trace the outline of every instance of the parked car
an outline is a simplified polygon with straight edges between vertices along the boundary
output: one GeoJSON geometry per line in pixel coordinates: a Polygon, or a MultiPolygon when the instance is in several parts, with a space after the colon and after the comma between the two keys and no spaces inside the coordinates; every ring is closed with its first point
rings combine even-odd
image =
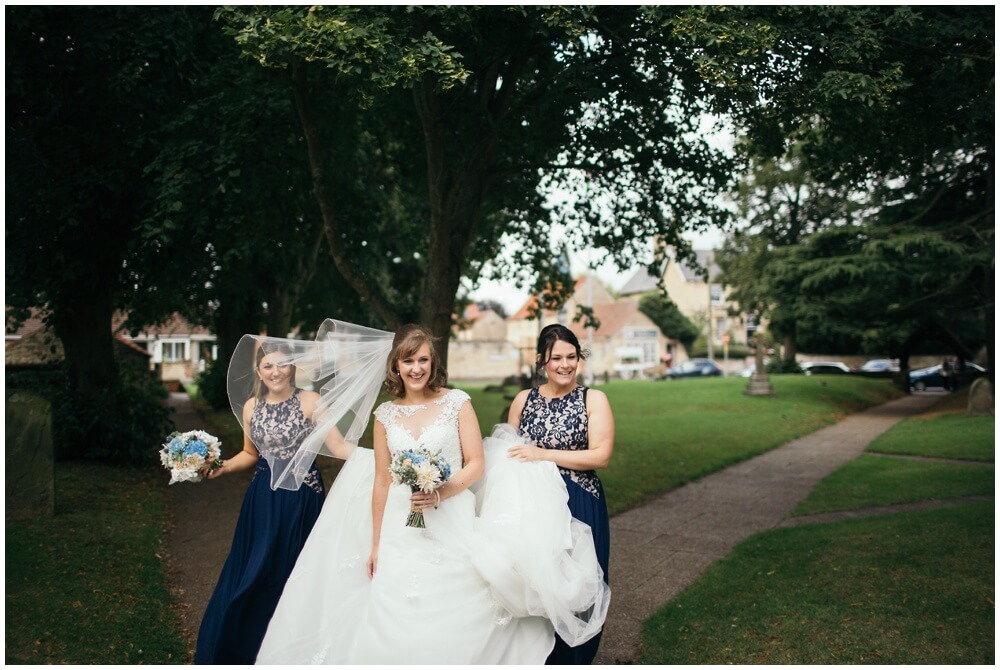
{"type": "Polygon", "coordinates": [[[748,378],[753,376],[756,371],[756,364],[750,364],[750,365],[737,372],[736,376],[748,378]]]}
{"type": "Polygon", "coordinates": [[[836,361],[827,361],[823,362],[806,362],[799,364],[804,374],[808,376],[815,375],[838,374],[849,374],[851,371],[849,367],[842,362],[836,361]]]}
{"type": "Polygon", "coordinates": [[[710,376],[721,376],[723,372],[722,368],[712,360],[703,358],[694,358],[686,361],[677,366],[670,368],[666,374],[665,379],[669,379],[710,376]]]}
{"type": "MultiPolygon", "coordinates": [[[[944,378],[941,373],[941,364],[936,365],[912,371],[909,374],[909,382],[911,390],[922,391],[928,388],[944,388],[944,378]]],[[[970,362],[965,362],[965,374],[971,373],[976,374],[984,373],[985,369],[978,365],[970,362]]]]}
{"type": "Polygon", "coordinates": [[[865,362],[859,369],[860,372],[870,373],[885,372],[898,372],[900,369],[897,361],[892,359],[874,359],[865,362]]]}

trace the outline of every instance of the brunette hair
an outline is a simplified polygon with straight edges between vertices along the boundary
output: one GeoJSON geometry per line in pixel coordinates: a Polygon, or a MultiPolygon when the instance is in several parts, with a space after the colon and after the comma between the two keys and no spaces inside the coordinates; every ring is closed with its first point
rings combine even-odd
{"type": "Polygon", "coordinates": [[[565,341],[574,347],[579,358],[584,361],[588,356],[590,352],[582,349],[577,336],[566,326],[557,323],[548,325],[542,329],[538,337],[536,350],[538,355],[538,361],[536,367],[536,378],[540,375],[541,371],[550,359],[552,350],[556,341],[565,341]]]}
{"type": "Polygon", "coordinates": [[[416,354],[423,344],[429,345],[431,360],[431,369],[428,382],[428,388],[434,392],[447,385],[447,374],[443,367],[440,357],[434,345],[436,339],[425,327],[415,324],[407,324],[399,329],[394,336],[392,349],[387,359],[385,389],[391,395],[398,398],[405,397],[405,387],[400,378],[397,367],[398,361],[416,354]]]}
{"type": "MultiPolygon", "coordinates": [[[[259,369],[263,358],[272,353],[283,353],[290,356],[293,354],[293,350],[288,344],[281,342],[271,342],[266,340],[259,343],[255,356],[255,371],[256,373],[253,380],[253,396],[258,402],[262,401],[267,393],[267,387],[263,382],[259,374],[259,369]]],[[[291,371],[290,386],[295,387],[295,377],[296,367],[292,365],[291,371]]]]}

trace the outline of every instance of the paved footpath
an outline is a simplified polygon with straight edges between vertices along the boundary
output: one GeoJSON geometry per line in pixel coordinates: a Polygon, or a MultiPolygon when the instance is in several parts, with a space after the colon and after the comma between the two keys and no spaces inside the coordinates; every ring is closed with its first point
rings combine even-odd
{"type": "MultiPolygon", "coordinates": [[[[749,535],[779,526],[788,514],[824,477],[862,453],[872,440],[900,420],[919,413],[942,398],[934,394],[915,394],[850,416],[840,422],[761,455],[702,478],[611,519],[612,544],[610,573],[613,596],[597,664],[634,664],[640,647],[642,623],[749,535]]],[[[193,647],[202,616],[228,551],[250,472],[193,485],[180,484],[167,489],[172,524],[167,539],[168,563],[189,645],[193,647]]],[[[170,403],[175,409],[174,421],[179,431],[205,427],[184,394],[172,394],[170,403]]]]}

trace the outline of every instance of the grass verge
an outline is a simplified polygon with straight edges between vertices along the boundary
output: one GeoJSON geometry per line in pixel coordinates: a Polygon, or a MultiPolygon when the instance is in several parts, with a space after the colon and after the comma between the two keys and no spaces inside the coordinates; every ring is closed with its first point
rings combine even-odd
{"type": "Polygon", "coordinates": [[[994,494],[995,474],[992,468],[973,465],[942,463],[863,455],[828,476],[791,513],[796,516],[965,496],[994,494]]]}
{"type": "Polygon", "coordinates": [[[187,654],[161,559],[167,518],[162,475],[130,468],[78,463],[58,463],[56,469],[57,513],[51,517],[7,521],[5,537],[6,561],[6,603],[5,662],[13,664],[40,663],[101,664],[161,664],[185,662],[187,654]]]}
{"type": "Polygon", "coordinates": [[[644,626],[644,648],[639,664],[994,664],[994,511],[992,502],[922,512],[785,529],[758,534],[738,546],[730,556],[711,567],[701,579],[649,619],[644,626]]]}
{"type": "MultiPolygon", "coordinates": [[[[609,468],[600,472],[611,514],[622,512],[685,483],[778,446],[830,424],[851,413],[901,395],[887,380],[840,377],[822,378],[780,374],[771,378],[777,394],[772,397],[751,397],[743,395],[747,380],[740,378],[721,378],[666,381],[619,381],[601,385],[613,409],[616,425],[615,451],[609,468]]],[[[484,433],[488,434],[508,402],[502,393],[488,393],[480,386],[462,385],[471,396],[484,433]]]]}

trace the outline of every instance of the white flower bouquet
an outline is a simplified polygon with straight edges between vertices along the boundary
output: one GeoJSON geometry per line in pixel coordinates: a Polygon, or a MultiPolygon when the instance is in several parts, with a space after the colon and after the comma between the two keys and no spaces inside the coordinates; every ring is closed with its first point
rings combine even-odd
{"type": "MultiPolygon", "coordinates": [[[[451,468],[448,462],[439,452],[433,453],[421,448],[397,452],[394,456],[389,467],[393,483],[408,485],[413,492],[420,491],[424,493],[429,493],[434,491],[445,483],[451,475],[451,468]]],[[[426,528],[422,510],[411,509],[405,526],[419,528],[426,528]]]]}
{"type": "Polygon", "coordinates": [[[161,462],[171,475],[170,484],[186,481],[197,482],[202,480],[200,472],[207,464],[213,470],[222,466],[220,441],[216,437],[203,431],[194,430],[182,433],[178,432],[172,433],[160,451],[161,462]]]}

